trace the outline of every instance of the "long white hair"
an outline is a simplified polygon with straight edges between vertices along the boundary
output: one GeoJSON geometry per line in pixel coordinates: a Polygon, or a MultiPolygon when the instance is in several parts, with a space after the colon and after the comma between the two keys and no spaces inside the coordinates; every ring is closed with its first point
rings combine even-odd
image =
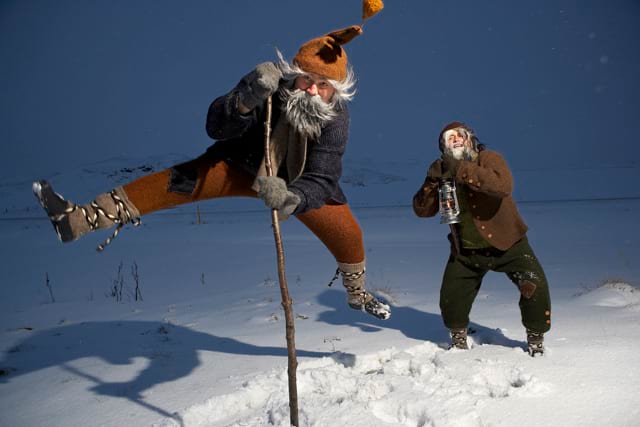
{"type": "MultiPolygon", "coordinates": [[[[347,102],[351,101],[355,95],[356,91],[355,87],[356,83],[355,75],[350,65],[347,65],[347,76],[343,81],[339,81],[328,79],[326,80],[334,87],[335,92],[330,102],[331,106],[343,105],[347,102]]],[[[298,76],[308,74],[295,64],[289,62],[285,59],[280,51],[276,48],[276,52],[278,57],[278,66],[283,74],[284,81],[293,82],[298,76]]]]}

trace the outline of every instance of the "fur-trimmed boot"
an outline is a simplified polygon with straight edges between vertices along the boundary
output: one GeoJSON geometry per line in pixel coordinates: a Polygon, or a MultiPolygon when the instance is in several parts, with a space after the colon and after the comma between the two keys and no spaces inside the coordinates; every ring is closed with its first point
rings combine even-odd
{"type": "Polygon", "coordinates": [[[463,328],[458,328],[450,329],[451,341],[449,348],[450,349],[454,348],[458,349],[467,350],[469,349],[467,341],[467,327],[463,328]]]}
{"type": "Polygon", "coordinates": [[[529,355],[533,357],[540,356],[544,355],[545,350],[544,345],[544,334],[539,332],[535,332],[531,330],[527,329],[526,331],[527,337],[527,351],[529,355]]]}
{"type": "Polygon", "coordinates": [[[350,307],[357,310],[363,310],[372,315],[380,319],[386,320],[390,317],[391,313],[390,307],[379,300],[372,294],[365,290],[365,261],[354,264],[338,263],[338,273],[342,274],[343,284],[347,292],[347,302],[350,307]]]}
{"type": "Polygon", "coordinates": [[[90,231],[107,228],[117,224],[118,226],[112,235],[102,244],[98,246],[98,251],[103,250],[117,235],[121,227],[130,222],[137,226],[140,222],[138,209],[129,200],[121,186],[107,193],[100,194],[93,202],[81,206],[66,200],[60,195],[56,193],[47,181],[42,180],[33,183],[33,192],[48,215],[60,240],[66,242],[76,240],[90,231]]]}

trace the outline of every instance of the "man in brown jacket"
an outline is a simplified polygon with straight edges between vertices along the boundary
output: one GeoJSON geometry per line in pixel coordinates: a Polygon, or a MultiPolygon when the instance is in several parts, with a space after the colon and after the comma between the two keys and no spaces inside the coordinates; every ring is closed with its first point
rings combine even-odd
{"type": "Polygon", "coordinates": [[[520,305],[522,322],[526,329],[529,355],[534,356],[544,354],[543,334],[550,329],[550,299],[547,281],[543,270],[528,242],[526,235],[527,227],[520,215],[512,196],[513,181],[511,173],[503,157],[496,152],[485,149],[484,145],[480,144],[473,130],[462,122],[453,122],[444,127],[439,136],[439,146],[443,156],[433,162],[429,168],[425,181],[413,198],[414,211],[418,217],[433,217],[439,212],[439,186],[443,179],[455,180],[460,211],[459,222],[454,225],[448,237],[451,243],[451,253],[445,269],[440,294],[440,307],[444,322],[451,332],[453,348],[467,349],[467,330],[471,308],[486,273],[490,271],[504,272],[520,291],[520,305]]]}

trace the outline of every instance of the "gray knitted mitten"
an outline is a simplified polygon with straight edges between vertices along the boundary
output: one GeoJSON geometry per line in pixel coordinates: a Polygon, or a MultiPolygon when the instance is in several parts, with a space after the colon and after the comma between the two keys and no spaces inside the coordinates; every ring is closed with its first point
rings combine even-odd
{"type": "Polygon", "coordinates": [[[296,194],[288,190],[286,182],[282,178],[262,176],[257,178],[257,182],[259,186],[258,197],[262,199],[267,207],[278,210],[278,212],[283,217],[280,219],[286,219],[297,207],[301,200],[296,194]]]}
{"type": "Polygon", "coordinates": [[[257,65],[255,69],[245,76],[242,79],[238,85],[240,100],[243,105],[250,110],[252,110],[263,103],[269,95],[272,95],[278,88],[280,79],[282,78],[282,73],[278,67],[272,62],[267,62],[257,65]]]}

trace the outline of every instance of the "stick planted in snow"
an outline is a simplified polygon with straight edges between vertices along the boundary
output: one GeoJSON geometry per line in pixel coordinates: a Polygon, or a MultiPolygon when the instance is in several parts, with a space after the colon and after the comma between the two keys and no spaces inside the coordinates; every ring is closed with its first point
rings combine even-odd
{"type": "MultiPolygon", "coordinates": [[[[282,298],[282,304],[285,313],[286,337],[288,353],[288,376],[290,419],[291,425],[298,427],[298,406],[296,374],[297,368],[297,362],[295,344],[295,337],[294,318],[292,308],[292,302],[288,290],[285,271],[284,252],[279,226],[278,211],[275,209],[271,209],[272,225],[276,247],[278,266],[278,272],[280,287],[282,298]]],[[[273,176],[273,172],[270,155],[270,142],[271,122],[272,100],[270,95],[267,100],[267,106],[265,124],[265,163],[267,176],[273,176]]]]}

